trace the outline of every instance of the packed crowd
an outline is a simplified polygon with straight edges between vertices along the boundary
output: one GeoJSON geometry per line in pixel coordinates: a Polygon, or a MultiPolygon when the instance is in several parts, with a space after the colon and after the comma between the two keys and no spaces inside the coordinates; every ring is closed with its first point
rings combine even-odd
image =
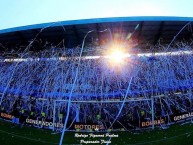
{"type": "MultiPolygon", "coordinates": [[[[33,58],[20,61],[0,61],[0,80],[1,102],[0,100],[1,111],[12,113],[16,116],[29,116],[35,118],[40,118],[44,117],[50,120],[53,118],[53,104],[54,100],[67,100],[71,91],[72,91],[72,103],[69,121],[74,122],[90,122],[111,123],[120,109],[122,101],[126,99],[123,109],[116,123],[120,124],[126,128],[132,124],[139,127],[141,125],[136,125],[136,120],[142,120],[151,118],[151,103],[149,100],[133,101],[128,101],[131,99],[149,99],[155,97],[154,101],[155,105],[155,117],[165,117],[179,113],[192,111],[193,63],[192,53],[186,54],[182,51],[177,54],[160,55],[142,56],[133,55],[124,60],[124,65],[110,65],[108,59],[103,57],[95,58],[82,57],[78,65],[78,55],[79,51],[68,50],[63,55],[53,52],[52,57],[46,58],[46,54],[42,53],[40,58],[33,58]],[[72,90],[72,84],[74,83],[75,73],[78,68],[78,74],[74,89],[72,90]],[[125,96],[131,79],[132,77],[131,85],[127,96],[125,96]],[[88,103],[83,102],[88,101],[88,103]]],[[[58,102],[56,105],[56,120],[59,120],[60,116],[64,119],[66,114],[67,102],[58,102]]],[[[20,55],[25,57],[25,54],[20,55]]]]}

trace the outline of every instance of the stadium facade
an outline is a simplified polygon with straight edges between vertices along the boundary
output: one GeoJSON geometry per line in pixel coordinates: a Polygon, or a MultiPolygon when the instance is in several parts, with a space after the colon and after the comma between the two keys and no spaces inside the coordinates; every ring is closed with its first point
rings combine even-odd
{"type": "Polygon", "coordinates": [[[68,130],[76,131],[81,129],[88,131],[95,131],[140,129],[157,126],[162,127],[168,126],[175,123],[192,120],[192,99],[193,76],[192,72],[193,68],[192,45],[192,24],[193,18],[179,17],[125,17],[123,18],[106,18],[58,22],[34,25],[0,30],[0,47],[2,51],[1,55],[0,84],[1,98],[0,102],[2,118],[18,123],[32,124],[38,127],[44,127],[61,130],[64,126],[68,130]],[[116,46],[118,50],[124,50],[123,54],[116,51],[117,54],[111,54],[109,50],[112,46],[116,46]],[[117,65],[114,61],[118,61],[117,65]]]}

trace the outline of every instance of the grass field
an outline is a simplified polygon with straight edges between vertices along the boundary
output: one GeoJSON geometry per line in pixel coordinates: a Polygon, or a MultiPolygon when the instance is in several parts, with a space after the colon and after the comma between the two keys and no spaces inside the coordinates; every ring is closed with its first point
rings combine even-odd
{"type": "MultiPolygon", "coordinates": [[[[120,137],[117,138],[112,136],[111,143],[108,145],[126,145],[124,144],[133,145],[164,145],[162,144],[169,145],[193,145],[193,124],[187,124],[185,125],[174,125],[169,128],[164,130],[156,129],[153,131],[144,131],[140,133],[136,134],[128,132],[112,132],[109,134],[116,134],[120,137]]],[[[47,145],[58,144],[60,139],[60,134],[53,134],[53,132],[49,130],[44,130],[31,127],[27,127],[25,126],[21,128],[19,125],[13,125],[13,124],[2,121],[0,121],[0,145],[47,145]]],[[[70,132],[66,132],[63,144],[67,145],[68,144],[80,144],[80,140],[86,140],[88,141],[89,139],[93,141],[98,140],[109,140],[109,137],[103,138],[87,138],[79,137],[81,138],[75,137],[75,133],[70,132]]],[[[86,134],[87,133],[82,133],[82,134],[86,134]]],[[[81,132],[77,133],[81,134],[81,132]]]]}

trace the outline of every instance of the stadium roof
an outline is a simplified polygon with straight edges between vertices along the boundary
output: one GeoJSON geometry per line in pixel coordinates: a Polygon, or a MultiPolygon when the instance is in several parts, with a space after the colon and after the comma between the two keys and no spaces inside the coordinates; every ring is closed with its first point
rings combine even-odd
{"type": "Polygon", "coordinates": [[[81,20],[77,20],[57,22],[39,24],[19,27],[0,30],[0,47],[2,50],[4,46],[13,48],[17,45],[25,44],[29,44],[29,41],[33,40],[34,38],[48,41],[57,44],[63,40],[64,40],[65,47],[74,47],[82,43],[83,39],[85,35],[88,31],[94,30],[94,32],[90,33],[87,39],[87,42],[91,42],[94,40],[98,40],[100,45],[104,40],[108,41],[110,39],[110,35],[108,31],[102,33],[98,32],[106,29],[110,29],[113,37],[118,34],[122,35],[122,39],[126,38],[128,34],[133,32],[138,24],[138,28],[133,35],[132,38],[137,41],[140,47],[144,48],[148,44],[153,45],[157,44],[158,40],[161,40],[161,43],[164,44],[170,43],[177,33],[181,32],[176,39],[178,40],[182,40],[186,39],[187,40],[191,39],[193,35],[191,26],[193,21],[193,17],[157,17],[153,16],[153,17],[146,16],[144,17],[127,17],[105,18],[87,19],[81,20]],[[182,30],[182,28],[190,21],[189,25],[182,30]]]}

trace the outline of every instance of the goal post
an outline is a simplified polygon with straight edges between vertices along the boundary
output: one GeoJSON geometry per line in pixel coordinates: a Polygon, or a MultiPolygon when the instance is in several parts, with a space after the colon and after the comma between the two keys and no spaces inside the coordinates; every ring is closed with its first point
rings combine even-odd
{"type": "MultiPolygon", "coordinates": [[[[122,100],[116,99],[112,100],[114,99],[110,99],[108,100],[101,101],[95,100],[87,100],[89,101],[84,100],[80,101],[81,100],[76,101],[78,100],[72,100],[71,103],[74,104],[74,103],[79,104],[96,104],[100,105],[107,104],[115,104],[115,107],[117,103],[118,104],[124,103],[124,101],[122,100]]],[[[151,107],[150,110],[152,113],[151,117],[151,121],[154,122],[154,98],[152,97],[150,98],[129,98],[125,100],[125,104],[126,103],[139,102],[147,101],[151,101],[148,103],[152,105],[149,106],[151,107]]],[[[53,125],[52,130],[55,131],[55,127],[54,125],[56,121],[56,108],[58,103],[68,103],[68,100],[54,100],[53,109],[53,125]]],[[[152,129],[154,129],[154,123],[152,123],[152,129]]],[[[77,111],[76,115],[77,117],[77,112],[79,116],[79,112],[78,112],[77,111]]],[[[140,122],[139,125],[140,127],[140,122]]],[[[86,115],[88,115],[87,113],[86,115]]]]}

